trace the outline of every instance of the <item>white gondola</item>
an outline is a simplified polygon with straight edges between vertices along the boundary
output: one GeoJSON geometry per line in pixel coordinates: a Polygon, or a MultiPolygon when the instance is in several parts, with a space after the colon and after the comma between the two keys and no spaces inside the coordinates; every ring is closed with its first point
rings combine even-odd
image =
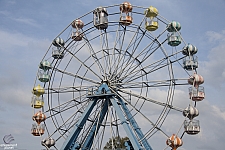
{"type": "Polygon", "coordinates": [[[51,64],[46,60],[45,60],[41,62],[39,66],[38,77],[38,79],[42,82],[48,82],[50,80],[49,69],[51,69],[51,64]]]}
{"type": "Polygon", "coordinates": [[[55,140],[52,138],[45,138],[45,139],[41,141],[41,144],[44,146],[49,148],[55,145],[55,140]]]}
{"type": "Polygon", "coordinates": [[[96,8],[93,12],[94,16],[93,20],[94,18],[93,24],[94,22],[94,26],[98,29],[103,30],[103,29],[107,29],[108,25],[108,14],[106,8],[100,7],[96,8]]]}
{"type": "Polygon", "coordinates": [[[84,23],[79,19],[75,19],[77,20],[74,20],[72,24],[73,30],[71,34],[71,38],[76,41],[81,41],[83,37],[83,34],[81,30],[84,26],[84,23]]]}
{"type": "Polygon", "coordinates": [[[76,32],[72,32],[71,37],[73,40],[77,41],[81,41],[83,37],[82,33],[79,31],[74,31],[76,32]]]}
{"type": "Polygon", "coordinates": [[[32,124],[31,133],[32,134],[35,136],[40,136],[44,134],[45,130],[45,125],[43,124],[37,125],[39,124],[32,124]]]}
{"type": "Polygon", "coordinates": [[[181,44],[181,38],[179,34],[180,33],[174,32],[172,33],[167,35],[168,45],[173,46],[177,46],[181,44]]]}
{"type": "Polygon", "coordinates": [[[197,87],[190,87],[189,89],[189,93],[190,99],[192,99],[194,101],[202,101],[205,97],[204,87],[203,86],[199,86],[197,87]]]}
{"type": "Polygon", "coordinates": [[[191,120],[189,121],[185,120],[184,123],[184,129],[187,134],[192,134],[190,135],[198,134],[200,131],[200,127],[199,120],[191,120]]]}
{"type": "Polygon", "coordinates": [[[197,88],[199,85],[204,83],[204,79],[201,75],[194,73],[193,75],[189,77],[188,82],[190,85],[195,85],[193,86],[197,88]]]}
{"type": "Polygon", "coordinates": [[[199,114],[199,112],[196,107],[194,107],[190,105],[191,106],[189,106],[185,109],[183,111],[183,116],[189,118],[191,121],[195,116],[196,118],[199,114]]]}
{"type": "Polygon", "coordinates": [[[52,57],[55,59],[62,59],[64,56],[64,51],[63,53],[64,50],[63,45],[64,47],[65,43],[63,39],[59,37],[55,38],[57,39],[54,39],[52,43],[55,47],[52,48],[52,57]]]}
{"type": "Polygon", "coordinates": [[[48,82],[50,80],[50,76],[48,72],[49,71],[39,70],[38,73],[38,77],[39,81],[44,82],[48,82]]]}
{"type": "Polygon", "coordinates": [[[184,58],[183,61],[183,65],[184,69],[189,70],[187,71],[196,70],[194,69],[198,68],[198,60],[197,56],[188,56],[184,58]]]}
{"type": "Polygon", "coordinates": [[[181,26],[179,22],[173,21],[167,25],[167,31],[170,32],[167,36],[168,44],[169,45],[174,47],[175,46],[179,46],[177,45],[181,44],[181,39],[180,32],[179,32],[181,28],[181,26]]]}
{"type": "Polygon", "coordinates": [[[184,45],[182,52],[184,56],[185,54],[187,56],[196,54],[198,50],[197,47],[196,47],[193,45],[188,43],[185,47],[184,45]]]}
{"type": "Polygon", "coordinates": [[[52,57],[55,59],[62,59],[64,57],[64,53],[62,49],[60,48],[53,48],[52,51],[52,57]]]}

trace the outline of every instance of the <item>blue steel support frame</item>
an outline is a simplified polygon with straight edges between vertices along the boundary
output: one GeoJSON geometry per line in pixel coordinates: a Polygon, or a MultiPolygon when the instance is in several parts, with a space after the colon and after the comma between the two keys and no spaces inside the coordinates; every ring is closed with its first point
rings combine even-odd
{"type": "Polygon", "coordinates": [[[142,149],[140,145],[140,144],[135,136],[132,131],[132,130],[128,124],[128,121],[127,123],[126,119],[123,114],[122,111],[117,103],[116,99],[114,97],[109,99],[111,100],[113,107],[114,107],[116,111],[118,116],[120,119],[125,131],[126,132],[128,137],[131,142],[133,147],[134,147],[135,150],[140,150],[142,149]]]}
{"type": "Polygon", "coordinates": [[[106,83],[102,83],[99,87],[97,91],[91,96],[86,96],[92,100],[90,102],[83,113],[81,117],[68,137],[63,144],[63,145],[60,150],[75,150],[79,143],[76,143],[76,140],[94,107],[99,99],[104,99],[105,101],[103,105],[103,107],[100,113],[100,117],[96,119],[94,124],[92,128],[88,134],[88,136],[84,143],[82,147],[82,149],[90,149],[93,142],[95,132],[98,132],[100,125],[104,119],[105,115],[108,110],[108,106],[109,100],[110,100],[120,119],[124,129],[131,143],[135,150],[141,150],[143,149],[134,134],[132,129],[130,128],[130,124],[131,125],[135,132],[142,141],[143,147],[147,150],[152,150],[151,146],[149,145],[137,123],[130,113],[127,107],[121,98],[112,93],[111,92],[111,91],[106,83]],[[125,115],[124,117],[123,110],[126,115],[129,121],[127,121],[125,115]],[[121,104],[121,109],[117,102],[117,99],[120,104],[121,104]]]}
{"type": "Polygon", "coordinates": [[[122,108],[126,115],[128,120],[133,128],[136,134],[138,135],[139,139],[141,139],[142,144],[146,150],[153,150],[150,145],[146,139],[145,137],[144,139],[144,135],[137,123],[136,121],[132,116],[132,115],[127,107],[123,101],[119,96],[118,99],[122,107],[122,108]]]}
{"type": "Polygon", "coordinates": [[[75,145],[75,140],[76,140],[79,134],[83,127],[83,126],[86,122],[86,121],[88,118],[91,112],[97,101],[97,99],[93,99],[95,100],[91,100],[87,107],[83,113],[80,119],[75,126],[73,130],[63,144],[63,147],[62,145],[61,150],[69,150],[76,149],[73,147],[77,145],[75,145]]]}
{"type": "Polygon", "coordinates": [[[106,99],[103,106],[102,110],[101,110],[99,118],[96,118],[94,125],[93,125],[91,130],[90,130],[89,134],[82,147],[82,150],[90,150],[93,142],[95,133],[98,132],[99,129],[105,116],[107,111],[108,111],[108,99],[106,99]]]}

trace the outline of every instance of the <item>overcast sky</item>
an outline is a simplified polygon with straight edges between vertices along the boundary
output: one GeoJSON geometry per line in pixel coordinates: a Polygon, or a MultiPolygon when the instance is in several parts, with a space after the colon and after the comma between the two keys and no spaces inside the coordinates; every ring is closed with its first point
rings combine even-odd
{"type": "MultiPolygon", "coordinates": [[[[33,111],[30,104],[32,93],[31,93],[38,68],[38,64],[43,57],[53,39],[73,20],[94,9],[99,6],[107,6],[121,3],[124,1],[90,0],[83,0],[79,1],[75,0],[47,0],[0,0],[0,7],[0,75],[0,144],[4,144],[2,138],[6,135],[11,134],[15,139],[14,143],[18,143],[16,149],[39,150],[43,148],[40,144],[40,138],[34,137],[30,134],[31,125],[33,122],[31,118],[33,111]]],[[[206,97],[198,106],[200,113],[198,120],[200,120],[201,132],[195,136],[185,136],[183,140],[185,144],[180,150],[224,150],[225,144],[225,72],[225,0],[191,0],[187,1],[175,0],[142,0],[138,1],[130,0],[129,3],[139,6],[147,7],[152,5],[159,10],[160,15],[170,20],[175,20],[180,22],[182,27],[182,36],[188,43],[192,43],[197,46],[199,50],[197,54],[199,61],[198,73],[204,77],[205,81],[203,85],[205,88],[206,97]]]]}

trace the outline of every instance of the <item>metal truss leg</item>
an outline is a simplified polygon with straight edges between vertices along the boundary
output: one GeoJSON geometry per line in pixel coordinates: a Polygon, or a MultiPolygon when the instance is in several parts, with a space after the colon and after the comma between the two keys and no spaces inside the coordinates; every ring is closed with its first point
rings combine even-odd
{"type": "Polygon", "coordinates": [[[101,113],[100,111],[100,116],[97,118],[96,119],[94,125],[93,124],[92,128],[89,133],[86,140],[85,141],[83,145],[82,150],[90,150],[93,142],[95,133],[98,133],[98,131],[106,114],[106,113],[108,110],[108,100],[106,99],[102,108],[101,113]]]}
{"type": "Polygon", "coordinates": [[[83,126],[86,122],[86,121],[88,118],[94,106],[96,105],[97,99],[93,99],[93,101],[92,99],[83,113],[81,117],[77,123],[74,128],[70,133],[70,134],[63,144],[63,145],[60,150],[70,150],[74,149],[75,145],[76,146],[75,142],[83,127],[83,126]]]}
{"type": "Polygon", "coordinates": [[[121,109],[117,103],[116,99],[114,98],[110,98],[111,102],[117,113],[117,114],[120,119],[125,131],[126,132],[128,137],[131,142],[133,147],[134,147],[135,150],[141,150],[141,148],[140,144],[132,131],[127,121],[126,122],[126,118],[125,118],[121,109]]]}
{"type": "Polygon", "coordinates": [[[139,139],[142,139],[142,141],[141,141],[143,145],[146,150],[152,150],[151,146],[150,145],[146,139],[145,137],[144,139],[144,135],[137,123],[136,121],[132,116],[132,115],[127,107],[121,98],[118,98],[119,101],[123,110],[125,113],[128,119],[128,120],[130,123],[136,134],[138,135],[139,139]]]}

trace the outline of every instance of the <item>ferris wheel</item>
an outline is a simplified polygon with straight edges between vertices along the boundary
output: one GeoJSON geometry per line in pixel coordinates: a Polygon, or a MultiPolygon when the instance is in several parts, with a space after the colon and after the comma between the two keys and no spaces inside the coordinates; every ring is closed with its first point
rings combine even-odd
{"type": "Polygon", "coordinates": [[[204,82],[203,77],[197,73],[198,63],[196,54],[198,49],[193,45],[185,42],[181,35],[181,24],[176,21],[169,21],[161,15],[155,7],[151,6],[147,8],[131,5],[128,1],[121,4],[104,7],[99,7],[80,17],[74,20],[55,38],[44,56],[40,62],[33,90],[33,95],[31,105],[33,108],[33,119],[35,123],[32,126],[31,133],[35,136],[40,136],[42,145],[47,149],[52,149],[71,150],[80,149],[84,150],[89,149],[116,149],[124,147],[137,150],[142,149],[150,150],[154,149],[150,141],[155,138],[160,134],[164,140],[164,149],[176,149],[183,144],[182,137],[186,134],[196,134],[200,132],[200,128],[199,121],[193,118],[198,116],[199,112],[196,107],[198,101],[204,100],[204,87],[198,86],[204,82]],[[164,125],[171,112],[183,115],[182,120],[176,120],[182,128],[177,128],[173,133],[175,134],[168,133],[164,125]],[[176,96],[176,90],[181,89],[190,89],[185,99],[179,99],[179,105],[176,96]],[[129,137],[125,144],[121,141],[122,137],[129,137]]]}

